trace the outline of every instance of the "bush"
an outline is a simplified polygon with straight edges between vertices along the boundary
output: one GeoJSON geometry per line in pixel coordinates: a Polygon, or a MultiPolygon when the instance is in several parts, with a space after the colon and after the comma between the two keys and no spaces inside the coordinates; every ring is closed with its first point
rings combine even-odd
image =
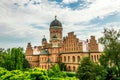
{"type": "Polygon", "coordinates": [[[48,71],[49,75],[49,77],[54,77],[57,78],[55,77],[63,78],[61,77],[66,77],[66,73],[65,73],[61,71],[60,70],[59,65],[57,63],[56,65],[52,65],[54,66],[48,71]]]}
{"type": "Polygon", "coordinates": [[[75,78],[75,73],[65,72],[60,71],[57,69],[59,69],[56,65],[56,69],[54,68],[55,69],[51,69],[48,71],[40,68],[28,69],[24,70],[26,71],[16,70],[8,71],[7,69],[3,68],[0,67],[0,80],[77,80],[76,76],[75,78]],[[49,71],[49,76],[51,77],[48,77],[48,73],[49,71]]]}
{"type": "Polygon", "coordinates": [[[25,71],[16,70],[8,71],[6,69],[2,68],[0,68],[0,77],[1,75],[0,80],[48,80],[49,79],[48,76],[47,71],[39,68],[29,69],[25,71]]]}
{"type": "Polygon", "coordinates": [[[73,72],[66,72],[66,75],[69,77],[75,77],[77,75],[73,72]]]}
{"type": "Polygon", "coordinates": [[[0,76],[5,75],[8,71],[4,68],[0,67],[0,76]]]}
{"type": "Polygon", "coordinates": [[[79,80],[75,77],[67,77],[65,78],[50,78],[50,80],[79,80]]]}

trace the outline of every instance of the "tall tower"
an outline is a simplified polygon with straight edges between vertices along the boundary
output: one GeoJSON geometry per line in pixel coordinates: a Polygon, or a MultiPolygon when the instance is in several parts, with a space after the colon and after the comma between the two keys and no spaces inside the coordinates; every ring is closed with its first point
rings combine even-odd
{"type": "Polygon", "coordinates": [[[50,32],[50,42],[52,45],[52,47],[58,47],[58,44],[62,42],[62,25],[60,21],[58,19],[57,21],[57,16],[55,16],[55,20],[52,21],[50,25],[50,30],[49,28],[50,32]]]}

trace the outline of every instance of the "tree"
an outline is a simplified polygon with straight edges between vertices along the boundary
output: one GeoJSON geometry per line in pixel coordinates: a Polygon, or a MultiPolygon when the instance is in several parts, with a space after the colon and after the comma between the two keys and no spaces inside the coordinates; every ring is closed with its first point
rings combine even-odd
{"type": "Polygon", "coordinates": [[[59,67],[61,71],[66,71],[66,64],[61,62],[58,62],[59,67]]]}
{"type": "Polygon", "coordinates": [[[48,73],[49,77],[66,77],[66,73],[62,72],[60,69],[59,65],[57,64],[55,64],[55,66],[54,64],[48,72],[49,74],[48,73]]]}
{"type": "MultiPolygon", "coordinates": [[[[101,57],[100,60],[101,66],[102,64],[105,68],[109,69],[113,69],[112,72],[113,73],[117,76],[120,76],[120,39],[119,41],[120,37],[120,30],[118,31],[117,31],[113,29],[111,29],[105,28],[103,33],[103,37],[100,38],[99,41],[103,46],[104,44],[104,52],[101,57]]],[[[111,70],[107,70],[110,71],[111,73],[111,70]]]]}
{"type": "Polygon", "coordinates": [[[20,69],[21,70],[25,68],[29,68],[30,67],[29,64],[25,58],[25,56],[22,48],[14,48],[10,49],[6,49],[8,50],[0,49],[0,67],[3,67],[7,69],[7,70],[11,70],[20,69]]]}
{"type": "Polygon", "coordinates": [[[83,58],[83,59],[80,64],[79,63],[78,69],[76,73],[76,77],[80,79],[81,80],[104,80],[106,75],[106,71],[103,67],[98,64],[93,62],[94,61],[91,61],[89,57],[87,57],[83,58]]]}
{"type": "Polygon", "coordinates": [[[77,75],[76,76],[81,80],[94,80],[95,79],[95,75],[94,64],[88,57],[87,57],[83,58],[83,60],[81,61],[81,65],[80,63],[77,71],[77,75]]]}

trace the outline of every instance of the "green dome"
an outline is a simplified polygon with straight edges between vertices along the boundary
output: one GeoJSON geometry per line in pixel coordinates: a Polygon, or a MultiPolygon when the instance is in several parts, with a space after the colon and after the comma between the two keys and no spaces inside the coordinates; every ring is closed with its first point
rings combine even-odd
{"type": "Polygon", "coordinates": [[[54,26],[58,27],[62,27],[62,25],[60,21],[56,19],[56,17],[55,15],[55,20],[52,21],[50,25],[50,27],[56,27],[54,26]]]}
{"type": "Polygon", "coordinates": [[[43,37],[42,42],[47,42],[47,40],[48,39],[44,38],[43,37]]]}

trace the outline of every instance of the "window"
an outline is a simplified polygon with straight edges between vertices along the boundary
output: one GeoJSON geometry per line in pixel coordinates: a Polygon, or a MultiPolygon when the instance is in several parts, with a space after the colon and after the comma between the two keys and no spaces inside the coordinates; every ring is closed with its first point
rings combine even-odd
{"type": "Polygon", "coordinates": [[[73,62],[75,62],[75,56],[73,56],[72,60],[73,58],[73,62]]]}
{"type": "Polygon", "coordinates": [[[76,70],[74,65],[73,67],[73,71],[75,71],[76,70]]]}
{"type": "Polygon", "coordinates": [[[91,59],[93,60],[93,55],[91,55],[91,59]]]}
{"type": "Polygon", "coordinates": [[[64,62],[66,62],[66,56],[64,56],[64,62]]]}
{"type": "Polygon", "coordinates": [[[60,61],[62,61],[62,57],[60,57],[60,61]]]}
{"type": "Polygon", "coordinates": [[[96,55],[94,55],[94,59],[96,62],[96,55]]]}
{"type": "Polygon", "coordinates": [[[46,66],[45,64],[45,68],[46,70],[46,66]]]}
{"type": "Polygon", "coordinates": [[[98,54],[97,56],[97,61],[98,59],[98,54]]]}
{"type": "Polygon", "coordinates": [[[71,71],[71,67],[69,65],[68,67],[68,71],[71,71]]]}
{"type": "Polygon", "coordinates": [[[68,62],[70,62],[70,56],[68,56],[68,62]]]}
{"type": "Polygon", "coordinates": [[[80,56],[77,57],[78,62],[80,62],[80,56]]]}

